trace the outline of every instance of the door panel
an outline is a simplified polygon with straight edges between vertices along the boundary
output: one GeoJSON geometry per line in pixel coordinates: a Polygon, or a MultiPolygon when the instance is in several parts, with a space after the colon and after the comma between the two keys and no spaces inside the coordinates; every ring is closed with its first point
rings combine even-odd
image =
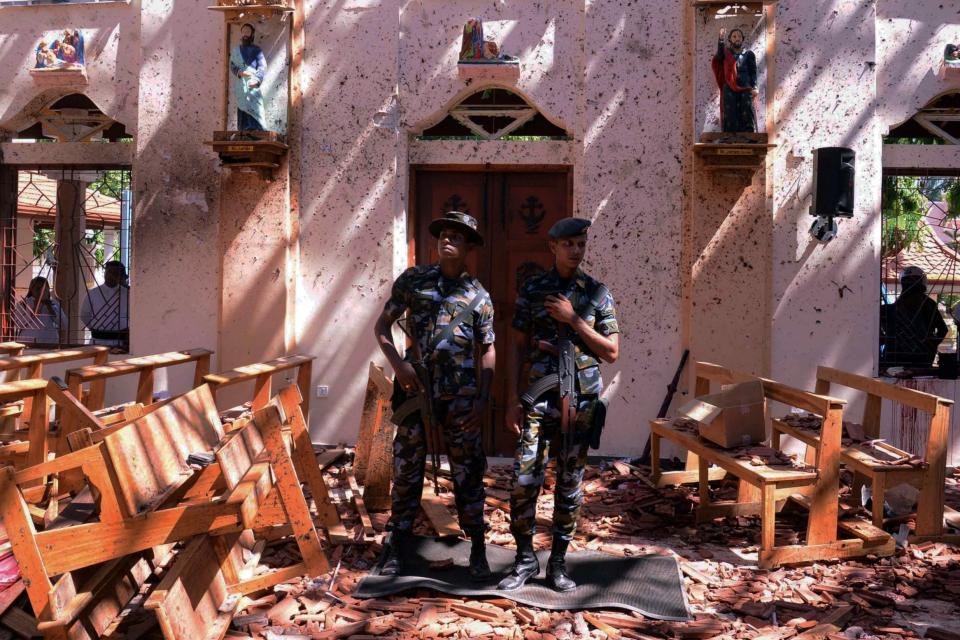
{"type": "Polygon", "coordinates": [[[437,261],[436,241],[428,232],[429,222],[451,208],[465,211],[476,218],[486,241],[485,246],[477,249],[469,260],[470,268],[490,294],[495,308],[496,347],[498,364],[492,390],[490,420],[486,431],[485,445],[489,454],[513,455],[517,437],[503,426],[510,386],[516,387],[516,372],[508,369],[508,352],[512,318],[521,274],[529,275],[539,269],[549,269],[552,264],[546,233],[555,221],[572,214],[569,171],[507,172],[480,171],[472,172],[417,170],[415,176],[416,192],[414,204],[417,260],[421,263],[437,261]]]}
{"type": "MultiPolygon", "coordinates": [[[[416,207],[417,214],[416,253],[418,264],[435,263],[438,259],[437,242],[428,229],[430,222],[447,211],[456,210],[467,213],[477,219],[479,230],[489,244],[487,205],[488,187],[488,174],[476,172],[419,172],[416,179],[417,190],[416,207]]],[[[481,251],[475,251],[468,257],[468,267],[471,273],[477,276],[486,288],[489,273],[489,263],[485,254],[481,251]]]]}

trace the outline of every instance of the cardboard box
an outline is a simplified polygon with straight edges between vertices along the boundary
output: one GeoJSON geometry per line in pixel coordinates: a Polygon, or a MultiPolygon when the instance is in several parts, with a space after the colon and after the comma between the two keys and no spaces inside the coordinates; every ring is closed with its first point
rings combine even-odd
{"type": "Polygon", "coordinates": [[[766,439],[765,404],[762,383],[758,380],[727,386],[719,393],[702,396],[694,399],[679,408],[680,413],[698,422],[700,436],[725,448],[745,446],[762,442],[766,439]]]}

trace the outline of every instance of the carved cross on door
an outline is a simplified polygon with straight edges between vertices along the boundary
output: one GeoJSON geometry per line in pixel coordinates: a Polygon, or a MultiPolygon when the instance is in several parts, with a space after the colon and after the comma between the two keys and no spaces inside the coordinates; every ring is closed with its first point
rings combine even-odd
{"type": "Polygon", "coordinates": [[[459,194],[453,194],[442,204],[443,210],[439,213],[442,215],[447,212],[452,211],[457,211],[468,214],[470,213],[468,205],[459,194]]]}
{"type": "Polygon", "coordinates": [[[526,225],[526,234],[534,234],[538,233],[541,223],[547,214],[541,200],[535,196],[531,195],[524,202],[520,207],[518,215],[526,225]]]}

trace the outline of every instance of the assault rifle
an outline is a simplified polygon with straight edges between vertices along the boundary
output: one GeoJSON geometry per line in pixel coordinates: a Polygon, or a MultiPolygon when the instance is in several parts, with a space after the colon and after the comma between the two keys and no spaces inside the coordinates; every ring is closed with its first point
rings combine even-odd
{"type": "Polygon", "coordinates": [[[439,495],[440,450],[442,445],[441,437],[435,422],[432,401],[432,380],[430,371],[423,357],[412,316],[408,315],[408,327],[406,331],[411,340],[411,350],[413,357],[412,365],[416,373],[419,383],[415,397],[409,399],[402,403],[393,414],[392,421],[399,426],[413,413],[418,412],[425,431],[426,445],[431,457],[432,477],[435,493],[439,495]]]}
{"type": "MultiPolygon", "coordinates": [[[[667,388],[667,393],[658,412],[657,419],[665,418],[671,404],[679,383],[680,378],[685,367],[689,354],[689,350],[684,348],[680,363],[670,383],[667,388]]],[[[651,446],[651,438],[649,435],[640,460],[640,464],[650,464],[651,446]]]]}
{"type": "MultiPolygon", "coordinates": [[[[432,400],[433,388],[430,370],[421,349],[412,315],[408,313],[407,320],[408,327],[405,331],[412,342],[411,351],[413,358],[413,366],[420,384],[416,396],[405,401],[393,412],[391,420],[398,426],[402,425],[407,418],[416,412],[420,412],[425,431],[427,446],[431,453],[432,473],[435,492],[439,495],[439,484],[438,477],[440,466],[440,453],[443,443],[439,428],[435,421],[432,400]]],[[[431,353],[443,342],[453,339],[455,328],[469,318],[488,296],[487,292],[481,287],[468,305],[459,311],[439,333],[435,335],[428,346],[431,353]]]]}
{"type": "MultiPolygon", "coordinates": [[[[578,405],[577,385],[577,372],[575,362],[576,348],[572,338],[569,326],[564,323],[558,323],[558,338],[555,346],[546,341],[538,341],[533,347],[555,355],[557,359],[557,373],[548,375],[538,380],[520,396],[521,402],[527,410],[534,406],[540,397],[549,391],[557,388],[559,396],[559,409],[561,416],[561,430],[563,450],[569,451],[575,440],[578,405]]],[[[609,291],[601,284],[591,297],[587,306],[579,315],[584,316],[601,303],[609,291]]]]}

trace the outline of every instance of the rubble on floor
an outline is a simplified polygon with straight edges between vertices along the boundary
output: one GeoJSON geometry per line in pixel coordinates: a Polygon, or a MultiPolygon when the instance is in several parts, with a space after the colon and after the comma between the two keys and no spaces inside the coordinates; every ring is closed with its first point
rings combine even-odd
{"type": "MultiPolygon", "coordinates": [[[[376,561],[381,549],[379,541],[364,542],[362,525],[349,500],[350,486],[342,481],[341,466],[350,463],[346,455],[324,473],[348,530],[354,531],[359,543],[327,548],[334,570],[332,578],[291,580],[262,593],[243,597],[226,638],[293,640],[312,638],[477,638],[544,640],[624,638],[718,638],[866,640],[927,637],[936,640],[960,640],[960,547],[940,543],[908,544],[892,558],[824,563],[767,571],[755,567],[759,520],[753,517],[727,518],[696,526],[692,512],[698,501],[695,487],[656,489],[647,478],[647,469],[620,460],[588,467],[584,481],[585,500],[577,536],[571,547],[622,555],[659,554],[679,556],[693,620],[686,623],[655,621],[637,614],[611,610],[552,612],[521,606],[507,599],[470,600],[419,589],[397,597],[363,601],[349,595],[376,561]]],[[[487,470],[489,542],[512,547],[508,511],[510,468],[501,464],[487,470]]],[[[295,543],[287,540],[266,546],[261,557],[262,566],[286,566],[299,560],[295,543]]],[[[536,548],[550,547],[547,524],[552,510],[552,476],[548,478],[539,506],[536,548]]],[[[145,610],[127,623],[123,638],[160,637],[156,623],[145,610]]],[[[778,519],[778,538],[802,543],[802,513],[778,519]]],[[[0,625],[25,638],[24,611],[13,605],[0,618],[0,625]]],[[[947,504],[960,507],[960,472],[947,478],[947,504]]],[[[416,533],[435,535],[429,520],[422,513],[415,526],[416,533]]],[[[736,496],[735,483],[720,483],[716,499],[736,496]]],[[[369,514],[378,535],[383,533],[388,514],[369,514]]]]}

